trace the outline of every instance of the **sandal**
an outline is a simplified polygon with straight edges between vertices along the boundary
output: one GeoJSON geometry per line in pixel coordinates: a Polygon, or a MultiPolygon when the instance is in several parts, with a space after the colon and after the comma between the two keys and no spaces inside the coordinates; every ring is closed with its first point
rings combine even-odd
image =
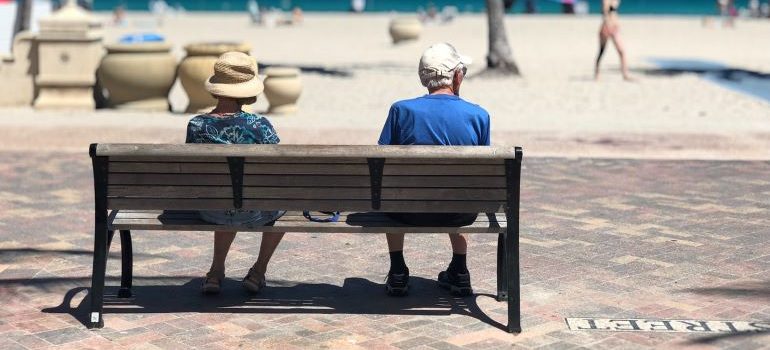
{"type": "Polygon", "coordinates": [[[257,275],[257,274],[252,267],[244,278],[242,282],[243,287],[252,294],[256,294],[260,292],[266,285],[266,280],[264,275],[257,275]]]}
{"type": "Polygon", "coordinates": [[[224,279],[224,276],[218,277],[214,277],[211,273],[207,273],[205,277],[201,286],[201,293],[207,295],[215,295],[220,293],[222,280],[224,279]]]}

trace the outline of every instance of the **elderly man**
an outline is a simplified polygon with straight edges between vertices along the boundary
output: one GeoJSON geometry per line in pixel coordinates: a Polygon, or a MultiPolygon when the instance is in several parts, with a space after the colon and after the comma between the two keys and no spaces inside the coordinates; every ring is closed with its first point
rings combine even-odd
{"type": "MultiPolygon", "coordinates": [[[[461,145],[474,146],[490,144],[490,124],[488,112],[477,105],[467,102],[459,97],[460,88],[468,66],[471,62],[470,58],[459,54],[453,46],[447,43],[440,43],[431,46],[423,54],[419,64],[418,73],[423,86],[428,89],[429,94],[416,98],[397,102],[392,105],[379,140],[380,145],[461,145]]],[[[465,235],[449,234],[453,252],[453,257],[447,269],[438,275],[438,282],[441,287],[449,289],[452,294],[464,296],[472,294],[470,276],[466,263],[467,240],[465,235]]],[[[391,263],[386,282],[386,292],[393,296],[405,295],[408,290],[409,271],[404,260],[403,250],[404,234],[386,234],[391,263]]],[[[478,213],[397,213],[391,215],[393,219],[412,225],[427,226],[465,226],[473,223],[478,213]]]]}

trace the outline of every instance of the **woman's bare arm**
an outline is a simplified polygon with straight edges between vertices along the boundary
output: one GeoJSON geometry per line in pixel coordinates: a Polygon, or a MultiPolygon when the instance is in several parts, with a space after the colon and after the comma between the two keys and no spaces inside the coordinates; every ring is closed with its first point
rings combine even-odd
{"type": "Polygon", "coordinates": [[[613,0],[602,0],[602,15],[603,17],[607,17],[609,14],[609,10],[611,6],[611,1],[613,0]]]}

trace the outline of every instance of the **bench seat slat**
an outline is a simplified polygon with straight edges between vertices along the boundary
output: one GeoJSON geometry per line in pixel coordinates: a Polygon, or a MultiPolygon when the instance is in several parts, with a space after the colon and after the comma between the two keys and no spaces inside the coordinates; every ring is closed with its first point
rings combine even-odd
{"type": "MultiPolygon", "coordinates": [[[[442,188],[505,188],[505,176],[451,176],[438,175],[434,176],[383,176],[383,187],[419,187],[442,188]]],[[[270,187],[293,186],[297,187],[310,186],[349,187],[370,187],[370,180],[368,176],[324,175],[294,175],[290,176],[274,175],[247,175],[243,177],[245,186],[261,186],[270,187]]],[[[231,186],[230,176],[225,174],[168,174],[146,173],[111,173],[109,177],[109,183],[117,185],[178,185],[201,186],[231,186]]]]}
{"type": "MultiPolygon", "coordinates": [[[[153,210],[120,210],[117,213],[121,219],[155,219],[159,216],[165,213],[172,213],[175,219],[199,219],[198,211],[192,210],[177,210],[173,211],[153,210]]],[[[301,211],[287,211],[281,218],[281,220],[306,220],[301,211]]],[[[367,218],[370,221],[393,221],[385,215],[378,214],[367,218]]],[[[504,213],[492,213],[496,221],[504,223],[505,219],[504,213]]],[[[484,222],[488,223],[491,219],[486,215],[479,215],[475,222],[484,222]]],[[[344,217],[350,214],[350,212],[342,212],[340,217],[344,217]]],[[[324,215],[317,212],[312,212],[313,216],[324,215]]]]}
{"type": "MultiPolygon", "coordinates": [[[[266,157],[244,157],[245,163],[301,164],[367,164],[367,158],[288,158],[266,157]]],[[[503,160],[497,159],[445,159],[441,158],[431,159],[422,159],[410,158],[400,159],[396,158],[387,160],[387,164],[408,164],[419,165],[432,164],[441,165],[439,164],[454,165],[458,164],[467,165],[498,165],[503,163],[503,160]]],[[[141,163],[154,162],[165,163],[171,161],[177,161],[181,158],[158,157],[122,156],[114,156],[109,158],[111,162],[137,162],[141,163]]],[[[183,162],[194,163],[227,163],[227,157],[185,157],[183,162]]]]}
{"type": "Polygon", "coordinates": [[[214,225],[200,220],[195,212],[185,211],[172,212],[154,211],[119,211],[110,224],[113,230],[145,230],[184,231],[199,231],[232,230],[246,232],[301,232],[324,233],[468,233],[501,233],[506,227],[504,215],[498,213],[491,223],[487,214],[480,214],[474,224],[463,227],[410,227],[391,220],[381,213],[343,213],[337,223],[320,223],[312,222],[304,218],[300,212],[288,212],[276,222],[274,227],[266,227],[262,226],[250,227],[246,225],[234,226],[214,225]]]}
{"type": "MultiPolygon", "coordinates": [[[[259,164],[250,163],[244,165],[244,174],[303,175],[369,175],[369,168],[367,164],[275,164],[271,163],[259,164]]],[[[197,174],[229,174],[229,166],[225,163],[178,163],[162,162],[152,163],[128,163],[116,162],[110,164],[110,173],[174,173],[197,174]]],[[[500,165],[422,165],[386,164],[383,172],[384,176],[391,175],[473,175],[504,176],[504,167],[500,165]]]]}
{"type": "MultiPolygon", "coordinates": [[[[371,191],[368,187],[352,188],[317,187],[253,187],[245,186],[243,190],[243,197],[247,199],[335,199],[371,199],[371,191]]],[[[130,186],[114,185],[108,187],[108,197],[130,198],[136,197],[147,198],[227,198],[232,196],[232,188],[227,186],[130,186]]],[[[504,189],[497,189],[429,188],[383,188],[381,194],[383,200],[495,200],[504,201],[506,195],[504,189]]]]}

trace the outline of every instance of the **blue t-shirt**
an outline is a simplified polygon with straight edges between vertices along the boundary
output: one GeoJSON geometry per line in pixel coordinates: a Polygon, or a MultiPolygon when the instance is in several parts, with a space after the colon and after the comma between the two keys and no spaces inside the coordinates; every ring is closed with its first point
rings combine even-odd
{"type": "Polygon", "coordinates": [[[482,146],[490,144],[490,120],[488,112],[477,105],[468,102],[454,95],[436,94],[396,102],[392,105],[378,142],[381,145],[455,145],[482,146]]]}

